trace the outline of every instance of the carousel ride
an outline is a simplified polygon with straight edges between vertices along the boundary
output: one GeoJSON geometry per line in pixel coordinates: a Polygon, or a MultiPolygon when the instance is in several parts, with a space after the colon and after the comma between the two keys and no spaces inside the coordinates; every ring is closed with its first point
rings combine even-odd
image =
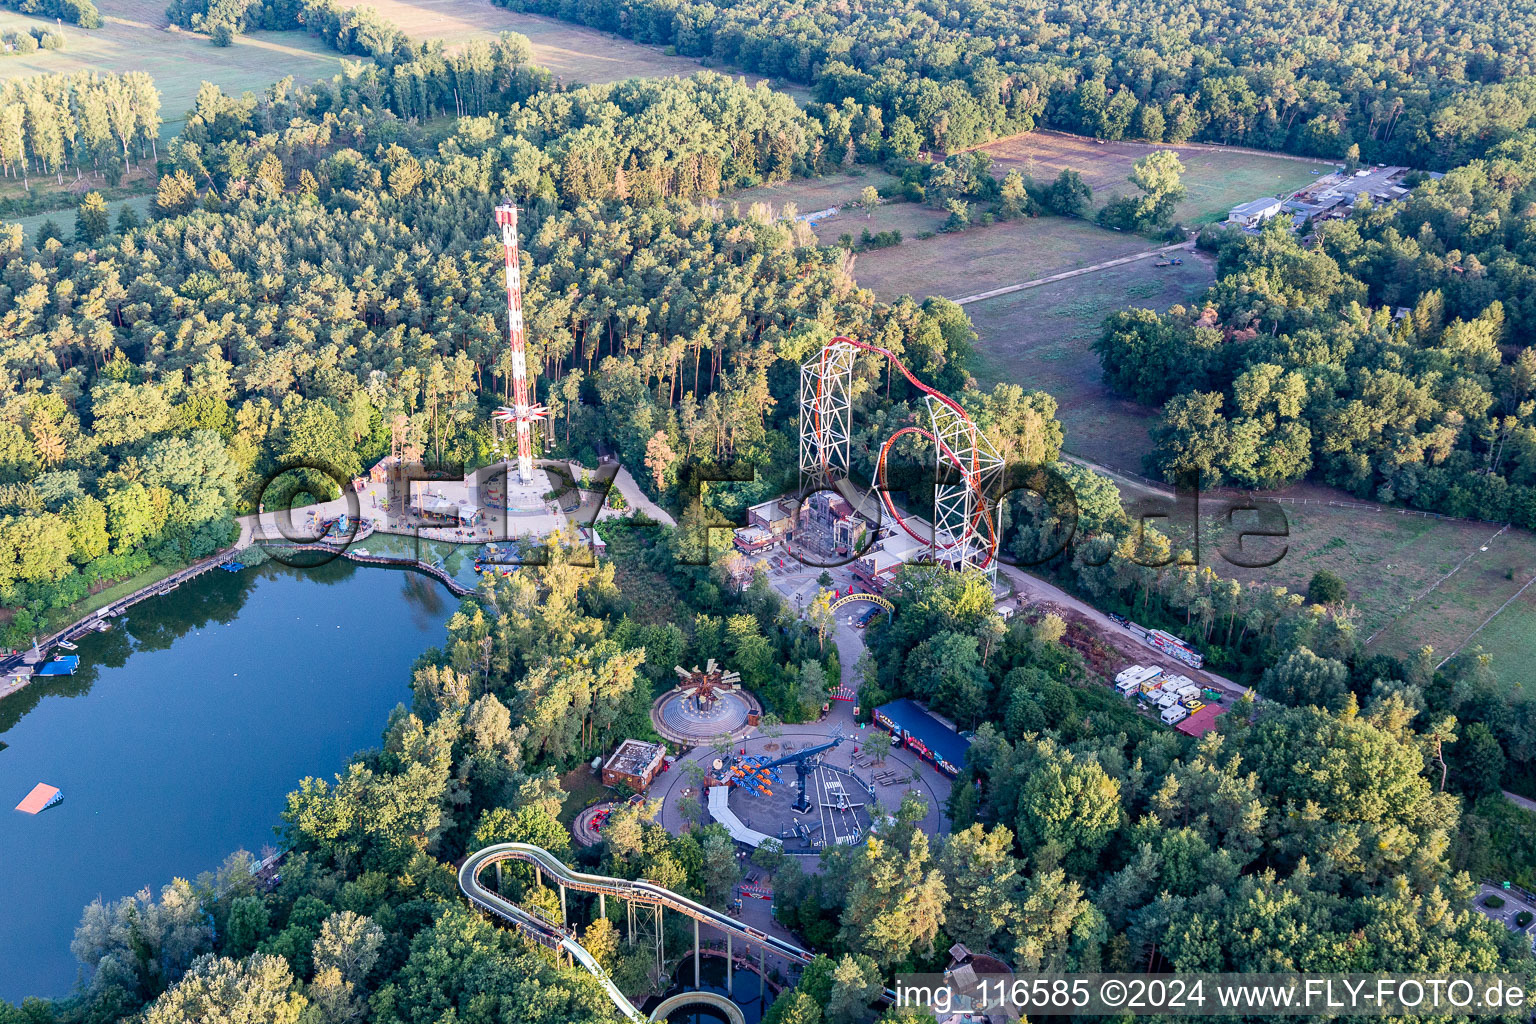
{"type": "Polygon", "coordinates": [[[666,738],[696,746],[723,734],[737,734],[761,711],[756,699],[741,688],[740,673],[720,667],[714,659],[709,659],[704,668],[675,666],[679,681],[677,686],[659,699],[653,707],[652,718],[659,732],[666,738]]]}

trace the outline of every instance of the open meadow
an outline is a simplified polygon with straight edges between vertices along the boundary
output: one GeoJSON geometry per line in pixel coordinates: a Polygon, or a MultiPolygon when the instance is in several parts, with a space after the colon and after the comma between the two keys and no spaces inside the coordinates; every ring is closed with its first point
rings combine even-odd
{"type": "MultiPolygon", "coordinates": [[[[1266,527],[1250,512],[1227,516],[1236,495],[1224,491],[1201,496],[1200,561],[1228,579],[1280,586],[1304,595],[1314,573],[1326,569],[1344,580],[1357,615],[1356,627],[1368,650],[1405,658],[1427,645],[1434,649],[1437,663],[1463,645],[1489,654],[1500,682],[1514,696],[1536,700],[1536,683],[1529,669],[1536,657],[1536,585],[1510,601],[1536,574],[1536,534],[1495,524],[1436,518],[1394,509],[1363,506],[1335,489],[1302,483],[1281,495],[1288,535],[1282,538],[1250,538],[1241,545],[1246,561],[1280,557],[1273,565],[1251,570],[1231,564],[1221,552],[1235,550],[1239,532],[1266,527]]],[[[1114,475],[1128,508],[1152,492],[1142,482],[1114,475]]],[[[1191,547],[1189,524],[1170,519],[1162,527],[1180,547],[1191,547]]]]}
{"type": "Polygon", "coordinates": [[[1507,689],[1528,699],[1536,699],[1536,615],[1536,585],[1533,585],[1506,607],[1473,638],[1472,645],[1491,655],[1491,667],[1507,689]]]}
{"type": "Polygon", "coordinates": [[[1155,411],[1112,395],[1104,385],[1098,358],[1092,349],[1106,315],[1132,306],[1164,311],[1174,304],[1187,304],[1200,296],[1213,280],[1213,265],[1203,256],[1190,254],[1180,266],[1159,266],[1150,258],[968,304],[964,307],[978,334],[971,369],[984,389],[1002,381],[1049,392],[1057,399],[1068,451],[1112,468],[1141,472],[1141,456],[1151,448],[1148,432],[1155,411]]]}
{"type": "MultiPolygon", "coordinates": [[[[12,218],[6,222],[20,224],[28,240],[36,240],[37,231],[45,222],[51,220],[60,230],[64,239],[73,239],[77,214],[74,207],[64,209],[12,218]]],[[[150,211],[154,198],[152,194],[147,193],[120,200],[107,200],[110,222],[115,226],[122,207],[133,208],[143,222],[150,219],[150,211]]]]}
{"type": "MultiPolygon", "coordinates": [[[[145,71],[152,77],[161,95],[162,139],[176,135],[203,81],[213,82],[227,92],[259,91],[288,75],[301,83],[329,77],[340,71],[341,56],[303,32],[256,32],[237,36],[230,47],[216,48],[204,35],[168,30],[162,0],[102,0],[98,6],[105,22],[102,28],[89,31],[70,24],[62,27],[68,43],[63,51],[44,51],[0,60],[0,82],[42,73],[82,70],[105,72],[145,71]]],[[[6,11],[0,13],[0,30],[21,29],[42,25],[57,28],[53,19],[30,17],[6,11]]]]}
{"type": "Polygon", "coordinates": [[[1110,232],[1082,220],[1057,217],[1045,217],[1002,222],[921,240],[908,240],[896,247],[858,255],[853,273],[861,285],[888,299],[907,294],[920,298],[936,295],[955,298],[1077,269],[1156,247],[1157,243],[1139,236],[1110,232]]]}
{"type": "MultiPolygon", "coordinates": [[[[850,172],[831,174],[815,178],[793,178],[785,182],[732,191],[723,196],[719,202],[724,205],[738,204],[743,213],[753,203],[767,203],[776,213],[792,202],[800,215],[836,207],[843,207],[857,202],[862,189],[868,186],[884,188],[896,182],[896,178],[882,170],[860,166],[850,172]]],[[[847,214],[862,218],[863,210],[850,210],[847,214]]]]}
{"type": "Polygon", "coordinates": [[[994,172],[1000,176],[1015,168],[1041,182],[1053,179],[1064,169],[1076,170],[1093,189],[1095,205],[1100,207],[1116,196],[1135,191],[1126,179],[1136,161],[1157,148],[1174,148],[1185,168],[1182,180],[1189,194],[1176,210],[1175,219],[1192,226],[1224,219],[1231,207],[1256,198],[1294,191],[1333,167],[1326,162],[1206,146],[1161,146],[1132,142],[1104,142],[1051,132],[1037,132],[1000,140],[978,148],[992,157],[994,172]]]}
{"type": "Polygon", "coordinates": [[[619,37],[544,16],[513,11],[484,0],[340,0],[344,7],[368,6],[414,40],[441,39],[450,46],[476,39],[492,39],[507,31],[520,33],[532,41],[532,62],[548,68],[564,83],[601,84],[629,79],[694,74],[702,68],[699,62],[684,57],[668,56],[662,50],[630,42],[619,37]]]}

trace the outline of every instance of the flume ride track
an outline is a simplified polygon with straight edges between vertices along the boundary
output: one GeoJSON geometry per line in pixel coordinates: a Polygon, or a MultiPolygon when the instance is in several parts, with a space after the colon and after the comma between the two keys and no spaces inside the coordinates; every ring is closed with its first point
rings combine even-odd
{"type": "Polygon", "coordinates": [[[613,983],[607,973],[567,930],[522,908],[480,884],[477,877],[484,868],[508,860],[532,865],[564,887],[676,911],[728,934],[765,947],[803,966],[811,962],[813,954],[787,941],[772,936],[654,883],[578,872],[544,849],[524,842],[495,844],[470,855],[459,869],[459,887],[473,906],[512,924],[539,943],[568,953],[597,979],[621,1013],[636,1024],[650,1020],[613,983]]]}
{"type": "Polygon", "coordinates": [[[880,447],[873,481],[886,511],[909,537],[936,550],[955,550],[957,568],[972,564],[984,571],[994,562],[999,540],[985,489],[1003,468],[1002,459],[957,401],[920,381],[892,351],[840,335],[824,346],[802,372],[802,435],[809,425],[810,438],[802,437],[802,475],[810,467],[824,486],[832,480],[834,453],[842,455],[842,472],[848,472],[847,458],[849,386],[852,369],[851,349],[883,355],[926,398],[932,430],[907,425],[889,436],[880,447]],[[936,446],[940,471],[946,462],[960,474],[962,485],[936,485],[932,537],[926,539],[913,530],[892,502],[887,482],[887,459],[896,440],[910,434],[924,437],[936,446]],[[814,467],[807,466],[806,450],[813,452],[814,467]],[[828,388],[828,379],[836,376],[838,386],[828,388]],[[806,397],[811,399],[808,416],[804,408],[806,397]]]}

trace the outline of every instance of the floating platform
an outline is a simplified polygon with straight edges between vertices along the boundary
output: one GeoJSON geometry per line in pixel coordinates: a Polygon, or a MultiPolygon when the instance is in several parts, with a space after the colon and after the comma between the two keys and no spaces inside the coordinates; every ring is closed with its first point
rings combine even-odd
{"type": "Polygon", "coordinates": [[[17,810],[34,815],[49,807],[53,806],[62,800],[62,792],[56,787],[40,783],[16,806],[17,810]]]}
{"type": "Polygon", "coordinates": [[[219,568],[229,572],[241,572],[245,567],[242,563],[234,561],[231,561],[220,564],[219,568]]]}
{"type": "Polygon", "coordinates": [[[35,676],[55,676],[72,675],[79,667],[80,659],[79,655],[64,655],[56,658],[52,661],[41,667],[36,671],[35,676]]]}

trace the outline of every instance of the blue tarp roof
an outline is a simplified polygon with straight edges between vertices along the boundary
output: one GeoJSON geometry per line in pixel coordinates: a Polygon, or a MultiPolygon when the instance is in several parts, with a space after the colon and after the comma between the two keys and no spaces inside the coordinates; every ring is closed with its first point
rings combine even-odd
{"type": "Polygon", "coordinates": [[[79,655],[70,655],[57,658],[37,670],[36,674],[40,676],[59,675],[67,675],[72,674],[78,668],[80,660],[79,655]]]}
{"type": "Polygon", "coordinates": [[[906,733],[913,735],[931,751],[957,768],[965,767],[965,758],[970,742],[940,722],[910,698],[902,698],[879,707],[877,712],[894,723],[906,733]]]}

